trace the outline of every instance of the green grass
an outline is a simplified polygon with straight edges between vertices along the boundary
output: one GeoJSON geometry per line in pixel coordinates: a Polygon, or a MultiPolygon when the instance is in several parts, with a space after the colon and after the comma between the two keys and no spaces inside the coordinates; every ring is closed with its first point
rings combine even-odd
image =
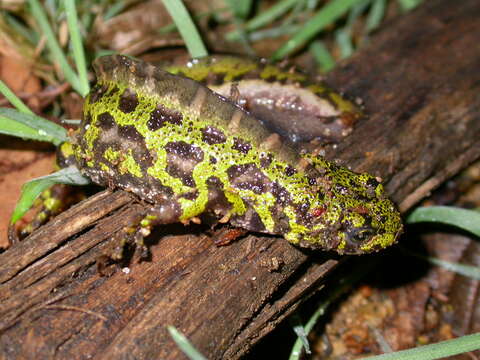
{"type": "MultiPolygon", "coordinates": [[[[469,232],[476,236],[480,236],[480,211],[444,206],[432,206],[430,207],[419,207],[410,214],[406,220],[407,224],[434,223],[450,225],[469,232]]],[[[423,360],[438,359],[466,352],[480,349],[480,333],[477,333],[438,343],[421,346],[411,349],[367,358],[374,360],[392,359],[399,360],[414,359],[423,360]]],[[[328,307],[340,294],[344,292],[369,271],[363,269],[359,270],[351,276],[342,279],[335,292],[319,305],[317,309],[303,327],[292,349],[289,360],[297,360],[301,358],[302,348],[308,353],[309,346],[305,346],[307,336],[326,311],[328,307]]],[[[409,253],[411,255],[422,259],[434,265],[440,266],[456,273],[480,281],[480,267],[450,262],[435,258],[409,253]]]]}
{"type": "Polygon", "coordinates": [[[67,132],[64,128],[48,120],[33,114],[23,112],[9,108],[0,108],[0,133],[25,139],[50,142],[57,146],[68,140],[67,132]]]}
{"type": "Polygon", "coordinates": [[[272,60],[278,60],[290,55],[295,51],[304,46],[309,41],[315,37],[321,31],[341,17],[343,16],[357,4],[363,0],[349,0],[335,1],[335,0],[327,3],[318,13],[305,23],[303,27],[295,34],[281,47],[272,55],[272,60]]]}
{"type": "Polygon", "coordinates": [[[167,326],[167,329],[170,335],[177,345],[187,357],[191,360],[207,360],[207,358],[205,357],[190,343],[186,337],[173,326],[167,326]]]}
{"type": "MultiPolygon", "coordinates": [[[[407,217],[407,224],[433,223],[449,225],[468,232],[477,237],[480,237],[480,212],[477,210],[471,210],[447,206],[431,206],[427,207],[420,207],[416,209],[407,217]]],[[[437,258],[423,256],[419,254],[412,254],[412,255],[423,259],[431,263],[442,267],[461,275],[475,279],[480,281],[480,268],[464,264],[448,262],[437,258]]]]}
{"type": "Polygon", "coordinates": [[[416,209],[408,216],[407,221],[408,224],[413,224],[425,222],[440,223],[454,226],[469,232],[478,237],[480,237],[480,212],[475,210],[470,210],[459,208],[443,206],[433,206],[429,207],[421,207],[416,209]]]}
{"type": "Polygon", "coordinates": [[[177,28],[185,42],[187,48],[190,54],[193,58],[197,58],[207,56],[208,52],[192,19],[181,0],[163,0],[163,3],[171,16],[177,28]]]}
{"type": "MultiPolygon", "coordinates": [[[[0,81],[0,93],[2,93],[5,97],[19,112],[33,115],[33,113],[29,107],[28,109],[28,106],[24,104],[22,100],[16,96],[6,84],[1,80],[0,81]]],[[[12,134],[12,136],[16,136],[14,135],[12,134]]]]}
{"type": "Polygon", "coordinates": [[[302,349],[306,351],[308,355],[310,352],[307,337],[319,321],[320,321],[327,311],[330,305],[334,304],[338,298],[352,288],[356,283],[369,274],[375,267],[378,261],[372,261],[367,263],[362,264],[361,268],[344,276],[339,277],[338,280],[331,282],[336,284],[336,286],[317,307],[317,308],[304,325],[299,323],[294,327],[294,331],[301,334],[296,340],[290,352],[289,360],[298,360],[302,358],[302,349]]]}
{"type": "MultiPolygon", "coordinates": [[[[47,15],[44,9],[40,4],[38,0],[28,0],[31,11],[42,33],[45,36],[48,48],[54,61],[59,65],[65,78],[71,85],[81,96],[85,96],[89,92],[88,81],[86,77],[86,70],[81,69],[80,74],[86,78],[82,78],[72,69],[67,60],[67,57],[60,45],[48,20],[47,15]]],[[[73,29],[70,25],[70,30],[74,32],[70,35],[76,42],[81,35],[77,34],[78,30],[78,26],[73,29]]],[[[83,49],[81,52],[77,49],[74,54],[74,57],[83,55],[83,49]]],[[[82,59],[76,59],[76,63],[85,63],[85,58],[82,59]]],[[[67,15],[68,17],[77,16],[70,11],[70,15],[67,15]]],[[[67,4],[73,0],[67,0],[67,4]]]]}
{"type": "Polygon", "coordinates": [[[73,55],[78,73],[79,90],[78,91],[81,96],[84,97],[88,94],[89,90],[89,85],[88,80],[86,60],[84,51],[82,38],[79,29],[80,29],[78,19],[77,13],[74,0],[65,0],[65,6],[67,18],[67,22],[72,44],[73,55]]]}
{"type": "Polygon", "coordinates": [[[480,333],[476,333],[458,338],[440,342],[438,343],[421,346],[411,349],[364,358],[371,360],[427,360],[440,359],[455,355],[480,349],[480,333]]]}
{"type": "MultiPolygon", "coordinates": [[[[225,39],[229,41],[249,41],[252,45],[257,41],[271,39],[281,44],[271,57],[274,60],[281,60],[305,49],[312,54],[317,61],[322,71],[327,71],[333,68],[337,60],[346,58],[354,53],[359,46],[366,42],[370,33],[377,29],[385,18],[387,5],[395,3],[391,0],[333,0],[328,2],[303,0],[281,0],[266,8],[258,6],[254,9],[263,9],[257,12],[249,10],[254,14],[250,19],[240,18],[234,20],[234,24],[242,24],[225,35],[225,39]],[[331,52],[337,49],[336,55],[332,57],[331,52]],[[318,43],[322,44],[320,50],[318,43]]],[[[401,9],[405,11],[412,9],[421,2],[417,0],[397,1],[401,9]]]]}
{"type": "Polygon", "coordinates": [[[60,170],[52,174],[34,179],[31,180],[22,186],[22,195],[20,199],[17,203],[10,220],[12,224],[15,224],[31,207],[33,203],[40,195],[45,190],[56,184],[65,184],[81,186],[89,184],[90,180],[82,175],[76,167],[71,166],[60,170]]]}
{"type": "MultiPolygon", "coordinates": [[[[45,10],[40,4],[38,0],[28,0],[30,11],[38,26],[41,34],[45,36],[49,55],[60,67],[62,74],[72,86],[81,96],[85,96],[89,91],[86,61],[77,13],[74,0],[66,0],[64,3],[71,42],[72,54],[62,49],[50,24],[45,10]],[[78,73],[74,72],[67,59],[70,55],[74,60],[78,73]]],[[[46,119],[36,115],[0,80],[0,91],[11,103],[17,109],[0,108],[0,133],[25,139],[49,142],[57,146],[69,140],[67,132],[64,128],[46,119]]],[[[22,188],[21,196],[11,217],[11,222],[14,223],[20,219],[43,191],[55,184],[60,183],[75,185],[84,185],[89,181],[81,175],[77,169],[64,169],[56,173],[27,182],[22,188]]],[[[15,28],[22,29],[23,35],[28,35],[27,40],[39,38],[33,31],[24,27],[18,23],[15,28]]]]}

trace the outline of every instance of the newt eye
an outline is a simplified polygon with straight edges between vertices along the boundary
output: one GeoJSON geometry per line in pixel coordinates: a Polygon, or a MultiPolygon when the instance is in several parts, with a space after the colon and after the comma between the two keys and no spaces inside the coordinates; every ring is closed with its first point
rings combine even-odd
{"type": "Polygon", "coordinates": [[[361,227],[359,228],[353,228],[346,233],[347,237],[347,241],[350,241],[356,243],[361,243],[367,240],[376,233],[371,228],[365,227],[361,227]]]}

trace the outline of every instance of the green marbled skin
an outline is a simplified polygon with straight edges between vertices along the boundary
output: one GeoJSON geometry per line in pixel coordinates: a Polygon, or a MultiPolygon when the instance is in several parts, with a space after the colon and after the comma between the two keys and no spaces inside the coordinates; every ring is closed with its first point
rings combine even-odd
{"type": "Polygon", "coordinates": [[[385,197],[382,185],[369,174],[357,174],[311,154],[299,154],[290,143],[267,129],[263,123],[233,103],[193,80],[171,74],[157,67],[122,56],[109,56],[98,59],[94,65],[98,81],[85,101],[83,122],[73,142],[73,150],[79,168],[96,183],[130,191],[151,204],[148,217],[154,224],[195,221],[200,216],[209,214],[224,222],[252,231],[281,235],[293,244],[350,254],[362,254],[382,249],[394,243],[402,228],[400,216],[392,202],[385,197]]]}
{"type": "Polygon", "coordinates": [[[212,56],[204,58],[192,60],[186,63],[168,65],[163,68],[169,72],[196,80],[207,86],[212,90],[226,97],[232,97],[232,85],[237,93],[235,102],[240,105],[263,123],[271,132],[277,132],[294,142],[305,142],[319,139],[318,143],[339,142],[352,131],[354,125],[363,115],[358,107],[332,90],[318,78],[312,78],[298,71],[292,66],[285,64],[275,66],[263,60],[256,60],[227,56],[212,56]]]}

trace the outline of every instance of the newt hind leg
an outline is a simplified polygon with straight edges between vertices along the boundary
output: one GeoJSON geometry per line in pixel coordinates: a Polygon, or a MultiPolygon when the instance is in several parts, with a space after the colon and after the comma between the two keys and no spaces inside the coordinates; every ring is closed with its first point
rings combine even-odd
{"type": "Polygon", "coordinates": [[[151,256],[149,249],[144,240],[151,232],[154,227],[160,225],[165,225],[180,222],[179,218],[180,212],[178,208],[173,205],[163,204],[146,209],[146,211],[133,218],[131,224],[123,229],[115,235],[114,247],[107,256],[109,258],[115,262],[120,262],[124,259],[125,249],[132,245],[135,249],[134,257],[140,261],[147,260],[151,256]]]}

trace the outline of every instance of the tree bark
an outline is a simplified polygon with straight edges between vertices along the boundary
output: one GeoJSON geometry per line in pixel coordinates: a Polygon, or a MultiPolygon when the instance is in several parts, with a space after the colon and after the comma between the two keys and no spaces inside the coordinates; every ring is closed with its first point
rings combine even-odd
{"type": "MultiPolygon", "coordinates": [[[[185,358],[168,334],[166,325],[176,326],[208,359],[235,359],[240,357],[297,307],[305,297],[322,288],[328,274],[344,259],[325,253],[316,254],[300,250],[277,238],[251,235],[228,246],[216,247],[204,233],[204,227],[175,225],[161,228],[153,235],[152,260],[133,264],[109,277],[100,276],[94,262],[112,243],[111,235],[128,224],[130,218],[142,209],[127,193],[104,191],[63,213],[19,244],[0,254],[0,353],[2,358],[141,359],[176,359],[185,358]]],[[[328,81],[351,96],[362,98],[369,117],[361,121],[344,143],[326,149],[327,158],[335,159],[357,171],[365,171],[382,177],[390,195],[405,212],[437,186],[480,156],[480,48],[478,44],[480,4],[477,0],[467,0],[453,4],[447,0],[433,0],[389,26],[362,52],[329,75],[328,81]]]]}

